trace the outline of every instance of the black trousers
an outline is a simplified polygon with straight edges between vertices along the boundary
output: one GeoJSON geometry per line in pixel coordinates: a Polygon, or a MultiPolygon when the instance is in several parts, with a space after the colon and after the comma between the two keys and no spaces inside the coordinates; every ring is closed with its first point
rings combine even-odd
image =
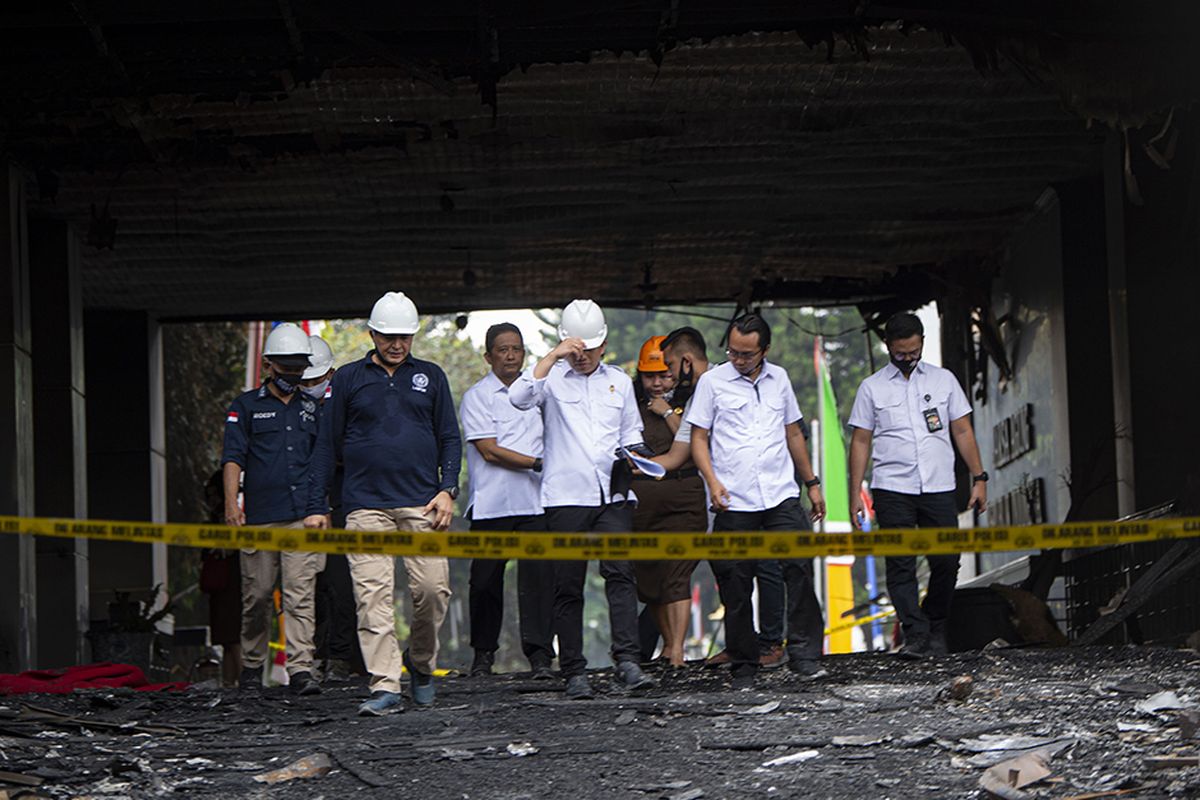
{"type": "Polygon", "coordinates": [[[755,576],[759,600],[758,607],[759,629],[758,636],[760,648],[769,648],[783,643],[785,636],[785,606],[786,598],[783,562],[776,560],[761,560],[755,562],[755,576]]]}
{"type": "MultiPolygon", "coordinates": [[[[553,561],[521,560],[518,564],[518,607],[520,635],[523,654],[532,661],[544,657],[547,662],[553,659],[554,579],[553,561]]],[[[470,642],[473,649],[494,652],[499,648],[499,638],[504,616],[504,576],[507,560],[473,559],[470,568],[469,594],[470,642]]],[[[545,515],[522,515],[471,521],[471,531],[546,531],[545,515]]]]}
{"type": "Polygon", "coordinates": [[[365,670],[357,633],[357,616],[352,581],[348,561],[345,555],[327,554],[325,568],[317,577],[315,599],[315,653],[318,658],[344,660],[350,663],[353,670],[365,670]]]}
{"type": "MultiPolygon", "coordinates": [[[[923,602],[918,602],[917,556],[885,557],[887,591],[900,620],[904,641],[916,643],[933,638],[944,640],[946,622],[949,616],[961,556],[955,554],[926,556],[930,571],[927,594],[923,602]]],[[[957,514],[954,492],[911,494],[875,489],[872,494],[877,524],[882,528],[957,527],[957,514]]]]}
{"type": "MultiPolygon", "coordinates": [[[[583,596],[587,570],[587,561],[560,561],[554,562],[555,576],[554,630],[560,646],[559,663],[564,678],[586,671],[587,662],[583,652],[583,596]]],[[[608,603],[612,646],[611,651],[614,662],[639,661],[638,622],[638,605],[635,575],[630,561],[600,561],[600,573],[605,582],[605,592],[608,603]]],[[[631,531],[634,507],[623,503],[596,507],[562,506],[546,509],[546,524],[550,531],[563,532],[622,533],[631,531]]]]}
{"type": "MultiPolygon", "coordinates": [[[[755,631],[751,598],[757,562],[753,560],[716,560],[709,562],[717,579],[721,600],[725,607],[724,624],[727,650],[732,658],[731,667],[735,675],[750,674],[759,668],[760,642],[755,631]]],[[[815,593],[812,559],[781,560],[787,597],[787,651],[792,660],[815,660],[822,655],[824,638],[823,614],[815,593]]],[[[809,518],[798,498],[791,498],[771,509],[753,512],[723,511],[716,514],[713,531],[795,531],[812,529],[809,518]]]]}

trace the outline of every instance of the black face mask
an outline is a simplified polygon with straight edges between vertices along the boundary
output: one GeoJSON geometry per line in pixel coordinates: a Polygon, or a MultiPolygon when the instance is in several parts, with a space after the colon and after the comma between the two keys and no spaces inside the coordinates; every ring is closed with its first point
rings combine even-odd
{"type": "Polygon", "coordinates": [[[673,390],[671,401],[673,406],[678,407],[684,407],[692,395],[695,387],[694,372],[689,362],[685,362],[680,365],[680,377],[673,390]]]}
{"type": "Polygon", "coordinates": [[[286,395],[294,394],[299,388],[302,377],[302,373],[294,374],[278,374],[273,377],[273,382],[280,392],[286,395]]]}
{"type": "Polygon", "coordinates": [[[891,361],[905,376],[909,375],[913,371],[920,360],[919,355],[917,358],[910,360],[901,360],[891,357],[891,361]]]}

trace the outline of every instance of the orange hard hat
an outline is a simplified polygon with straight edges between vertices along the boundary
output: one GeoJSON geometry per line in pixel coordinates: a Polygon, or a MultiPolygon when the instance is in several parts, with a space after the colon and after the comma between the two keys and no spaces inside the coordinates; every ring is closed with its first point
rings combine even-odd
{"type": "Polygon", "coordinates": [[[660,345],[667,336],[653,336],[645,341],[640,350],[637,368],[639,372],[655,373],[668,371],[660,345]]]}

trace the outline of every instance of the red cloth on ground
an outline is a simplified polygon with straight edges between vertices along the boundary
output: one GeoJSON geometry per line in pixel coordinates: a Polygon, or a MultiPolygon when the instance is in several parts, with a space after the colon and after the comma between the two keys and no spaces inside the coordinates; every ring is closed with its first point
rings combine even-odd
{"type": "Polygon", "coordinates": [[[74,666],[56,670],[33,670],[15,674],[0,674],[0,695],[34,693],[58,694],[69,693],[77,689],[114,688],[132,688],[139,691],[160,691],[181,690],[187,687],[187,682],[176,682],[157,684],[148,683],[142,670],[136,666],[125,664],[98,663],[74,666]]]}

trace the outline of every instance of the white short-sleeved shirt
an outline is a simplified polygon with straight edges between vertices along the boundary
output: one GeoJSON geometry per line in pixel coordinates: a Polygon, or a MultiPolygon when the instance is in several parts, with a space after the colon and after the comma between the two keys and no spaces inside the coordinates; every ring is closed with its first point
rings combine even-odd
{"type": "Polygon", "coordinates": [[[950,423],[971,413],[972,409],[958,381],[949,370],[919,361],[908,380],[892,362],[864,380],[858,390],[849,421],[850,426],[870,431],[873,437],[872,488],[907,494],[917,494],[955,490],[954,453],[950,436],[950,423]],[[942,429],[931,432],[926,417],[926,410],[936,411],[942,429]]]}
{"type": "MultiPolygon", "coordinates": [[[[484,439],[495,439],[498,446],[535,458],[543,455],[543,425],[540,412],[536,409],[522,411],[514,407],[509,400],[509,389],[493,372],[489,373],[464,393],[460,407],[464,436],[468,443],[484,439]]],[[[468,445],[467,452],[470,491],[469,504],[472,519],[478,520],[512,516],[535,515],[543,513],[540,498],[541,475],[531,470],[514,470],[501,465],[488,463],[475,445],[468,445]]]]}
{"type": "Polygon", "coordinates": [[[643,427],[630,378],[621,370],[603,363],[589,375],[581,375],[560,359],[544,379],[534,379],[532,368],[525,371],[509,390],[509,401],[519,409],[541,408],[544,426],[544,462],[541,492],[542,507],[571,506],[595,507],[626,499],[611,496],[611,473],[617,447],[641,444],[643,427]]]}
{"type": "Polygon", "coordinates": [[[762,511],[776,507],[786,499],[800,497],[799,487],[795,479],[795,468],[787,446],[785,426],[799,421],[802,416],[786,370],[764,360],[758,379],[753,382],[739,373],[730,362],[707,371],[698,382],[685,420],[693,426],[710,430],[710,452],[716,477],[730,494],[729,511],[762,511]]]}
{"type": "Polygon", "coordinates": [[[687,414],[691,411],[694,396],[689,398],[684,407],[679,428],[678,428],[674,437],[674,441],[690,444],[692,427],[691,423],[687,421],[687,414]]]}

